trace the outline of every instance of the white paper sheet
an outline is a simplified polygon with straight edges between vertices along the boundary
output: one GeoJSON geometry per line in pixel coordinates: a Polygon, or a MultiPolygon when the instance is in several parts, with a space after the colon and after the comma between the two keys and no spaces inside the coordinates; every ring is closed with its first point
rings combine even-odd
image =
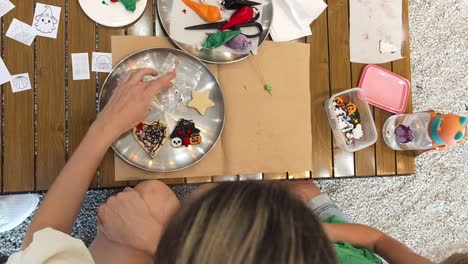
{"type": "Polygon", "coordinates": [[[10,81],[13,94],[14,93],[24,91],[32,89],[30,81],[29,74],[27,73],[21,73],[23,74],[19,74],[11,76],[11,81],[10,81]]]}
{"type": "Polygon", "coordinates": [[[275,42],[291,41],[303,37],[308,36],[312,34],[310,27],[310,24],[326,9],[327,5],[321,0],[273,0],[274,12],[273,20],[271,25],[270,34],[272,38],[275,42]]]}
{"type": "Polygon", "coordinates": [[[10,81],[11,79],[11,75],[6,66],[4,62],[0,56],[0,85],[4,84],[5,83],[10,81]]]}
{"type": "Polygon", "coordinates": [[[33,26],[36,32],[36,35],[51,38],[57,38],[58,29],[60,20],[61,7],[60,7],[38,3],[36,5],[34,17],[33,22],[33,26]]]}
{"type": "Polygon", "coordinates": [[[101,72],[108,73],[112,71],[112,55],[111,53],[93,52],[92,55],[92,71],[95,72],[101,72]]]}
{"type": "Polygon", "coordinates": [[[11,23],[6,33],[6,36],[24,44],[30,46],[34,40],[36,35],[35,36],[35,31],[33,27],[21,21],[14,18],[11,23]]]}
{"type": "Polygon", "coordinates": [[[401,46],[403,39],[402,10],[402,0],[350,0],[350,58],[351,62],[362,63],[371,63],[375,64],[384,63],[396,60],[401,59],[401,46]]]}
{"type": "Polygon", "coordinates": [[[86,80],[90,79],[89,62],[89,60],[88,53],[73,53],[71,54],[72,60],[73,81],[74,80],[86,80]]]}
{"type": "Polygon", "coordinates": [[[0,0],[0,17],[4,16],[6,14],[14,8],[15,8],[15,5],[10,2],[11,1],[5,0],[0,0]]]}
{"type": "MultiPolygon", "coordinates": [[[[217,30],[185,30],[185,27],[208,23],[200,17],[200,16],[187,6],[180,0],[174,0],[173,3],[170,19],[170,26],[169,33],[172,38],[180,42],[193,46],[198,49],[200,47],[207,37],[206,33],[214,33],[219,31],[217,30]],[[182,11],[186,9],[186,13],[182,11]]],[[[251,49],[241,50],[234,50],[224,46],[217,48],[216,51],[224,52],[228,52],[236,54],[247,54],[251,51],[256,55],[259,37],[255,38],[252,38],[252,44],[251,49]]],[[[222,20],[228,20],[235,10],[227,10],[221,9],[222,20]]],[[[254,34],[259,31],[255,28],[243,28],[242,32],[246,34],[254,34]]],[[[208,0],[204,3],[221,7],[219,0],[208,0]]],[[[262,12],[260,12],[260,16],[256,22],[260,22],[262,18],[262,12]]],[[[263,7],[260,5],[255,7],[261,11],[263,7]]],[[[256,2],[262,3],[262,0],[256,0],[256,2]]]]}

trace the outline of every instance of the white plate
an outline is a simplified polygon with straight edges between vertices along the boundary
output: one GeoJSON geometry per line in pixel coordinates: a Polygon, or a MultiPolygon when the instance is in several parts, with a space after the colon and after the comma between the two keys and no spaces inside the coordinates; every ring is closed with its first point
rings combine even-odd
{"type": "Polygon", "coordinates": [[[102,0],[79,0],[79,4],[88,17],[99,24],[109,27],[122,27],[130,24],[136,21],[144,12],[147,4],[147,0],[138,0],[136,6],[136,10],[133,12],[127,11],[122,3],[118,2],[114,3],[109,0],[103,0],[108,3],[108,5],[102,4],[102,0]]]}

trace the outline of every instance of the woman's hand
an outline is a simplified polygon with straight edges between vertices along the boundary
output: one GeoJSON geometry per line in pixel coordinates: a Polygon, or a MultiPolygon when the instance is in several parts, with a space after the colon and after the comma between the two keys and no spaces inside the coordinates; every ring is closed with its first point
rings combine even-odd
{"type": "Polygon", "coordinates": [[[155,253],[158,243],[163,231],[163,225],[153,218],[150,211],[145,202],[137,191],[127,187],[121,192],[114,196],[109,198],[106,203],[101,205],[98,210],[99,230],[105,234],[107,238],[113,241],[145,252],[151,255],[155,253]]]}
{"type": "Polygon", "coordinates": [[[155,95],[161,91],[173,87],[171,82],[176,76],[175,71],[166,74],[155,80],[147,82],[143,81],[143,78],[148,75],[157,76],[158,72],[153,69],[146,68],[137,70],[127,74],[119,83],[112,96],[107,104],[98,116],[96,122],[99,126],[99,130],[114,140],[121,135],[142,121],[147,117],[149,109],[155,95]]]}

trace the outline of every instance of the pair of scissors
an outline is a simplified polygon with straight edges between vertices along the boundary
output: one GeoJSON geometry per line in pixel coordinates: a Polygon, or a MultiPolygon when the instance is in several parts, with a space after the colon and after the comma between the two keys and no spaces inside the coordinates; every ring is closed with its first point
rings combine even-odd
{"type": "MultiPolygon", "coordinates": [[[[255,21],[258,20],[259,16],[259,12],[256,12],[255,17],[247,23],[235,26],[229,29],[234,30],[241,30],[242,28],[253,27],[257,28],[258,29],[258,33],[250,35],[244,34],[247,38],[254,38],[260,36],[263,32],[263,26],[259,23],[255,21]]],[[[189,30],[201,30],[212,29],[216,29],[220,30],[228,21],[226,19],[225,21],[203,24],[187,27],[184,29],[189,30]]]]}

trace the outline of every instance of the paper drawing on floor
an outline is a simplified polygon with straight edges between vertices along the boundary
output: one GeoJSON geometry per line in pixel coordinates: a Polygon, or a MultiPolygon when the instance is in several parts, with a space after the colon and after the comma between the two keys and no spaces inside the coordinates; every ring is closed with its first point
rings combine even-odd
{"type": "Polygon", "coordinates": [[[0,17],[2,17],[3,16],[14,8],[15,8],[15,5],[10,2],[11,1],[5,0],[0,0],[0,17]]]}
{"type": "Polygon", "coordinates": [[[13,39],[18,41],[26,45],[30,46],[34,40],[35,36],[35,32],[33,28],[33,27],[21,21],[14,18],[8,29],[6,33],[6,36],[13,39]]]}
{"type": "Polygon", "coordinates": [[[111,53],[93,52],[92,55],[92,71],[95,72],[105,72],[107,73],[112,71],[112,55],[111,53]]]}
{"type": "Polygon", "coordinates": [[[56,6],[46,5],[38,3],[36,7],[33,24],[37,35],[52,38],[57,38],[57,35],[59,24],[61,8],[56,6]]]}
{"type": "Polygon", "coordinates": [[[13,75],[10,82],[11,84],[12,92],[14,93],[31,89],[31,85],[28,73],[23,73],[21,74],[13,75]]]}
{"type": "Polygon", "coordinates": [[[88,53],[73,53],[71,54],[72,62],[72,66],[73,80],[86,80],[90,79],[89,64],[88,53]]]}

